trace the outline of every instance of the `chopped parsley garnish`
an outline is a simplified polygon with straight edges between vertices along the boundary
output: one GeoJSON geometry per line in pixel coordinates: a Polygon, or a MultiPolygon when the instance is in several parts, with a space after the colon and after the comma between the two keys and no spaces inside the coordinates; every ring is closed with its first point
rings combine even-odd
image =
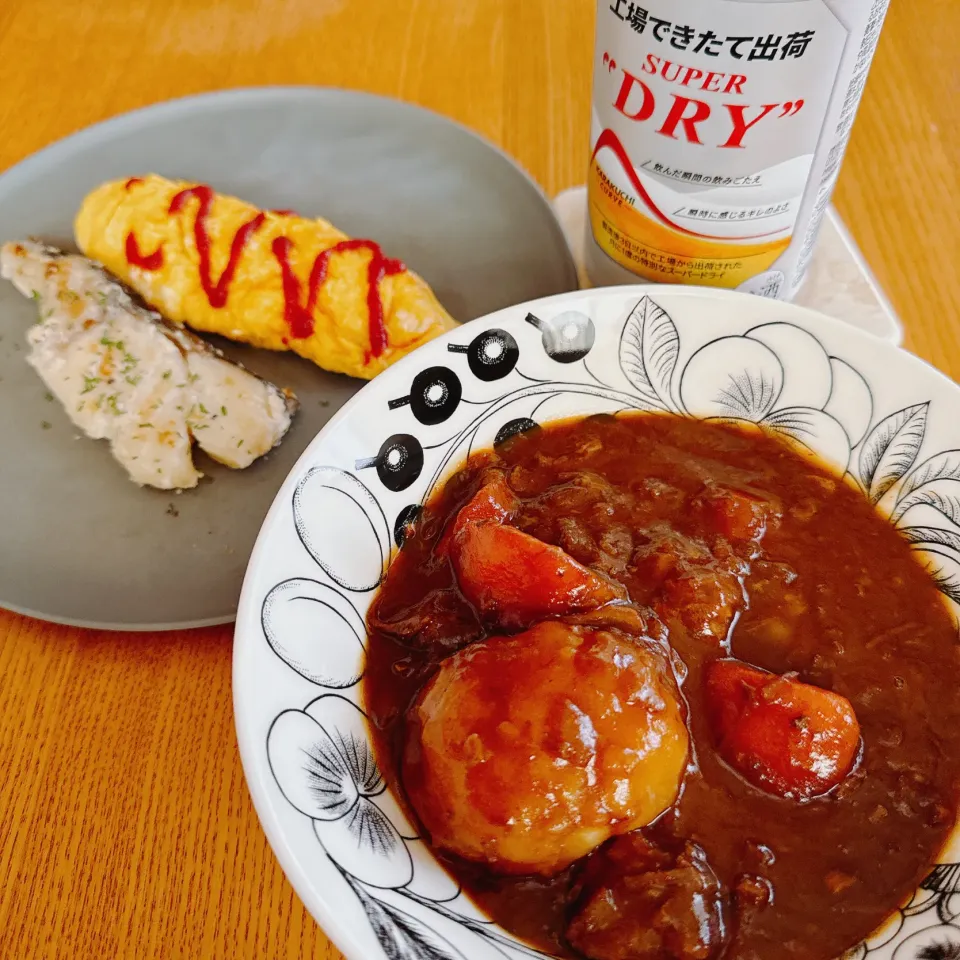
{"type": "Polygon", "coordinates": [[[209,412],[203,403],[199,403],[199,409],[202,414],[207,415],[208,415],[209,412]]]}
{"type": "Polygon", "coordinates": [[[101,306],[106,306],[108,298],[107,293],[103,291],[99,291],[97,294],[97,299],[101,306]]]}
{"type": "Polygon", "coordinates": [[[172,374],[172,370],[166,370],[162,375],[162,379],[166,380],[170,378],[172,374]]]}
{"type": "Polygon", "coordinates": [[[189,373],[187,378],[188,382],[193,383],[199,380],[199,375],[193,373],[189,373]]]}
{"type": "Polygon", "coordinates": [[[41,421],[41,428],[45,430],[47,430],[51,429],[52,425],[50,422],[43,420],[45,421],[41,421]]]}
{"type": "Polygon", "coordinates": [[[242,439],[237,442],[237,448],[239,449],[243,444],[243,439],[242,439]]]}
{"type": "Polygon", "coordinates": [[[111,394],[106,400],[107,405],[113,414],[119,416],[122,412],[118,406],[118,394],[111,394]]]}
{"type": "Polygon", "coordinates": [[[220,411],[221,415],[226,416],[228,411],[226,406],[221,406],[220,411]]]}
{"type": "Polygon", "coordinates": [[[44,399],[49,402],[51,402],[55,399],[53,394],[51,392],[47,391],[44,396],[44,399]]]}
{"type": "Polygon", "coordinates": [[[153,424],[151,423],[140,423],[138,428],[153,428],[153,424]]]}
{"type": "Polygon", "coordinates": [[[83,376],[84,386],[80,394],[86,394],[93,391],[101,381],[100,377],[83,376]]]}
{"type": "Polygon", "coordinates": [[[35,302],[39,302],[40,298],[40,292],[37,290],[31,290],[31,299],[35,301],[35,302]]]}
{"type": "Polygon", "coordinates": [[[107,335],[101,336],[100,344],[109,347],[114,348],[121,351],[125,350],[124,340],[111,340],[107,335]]]}
{"type": "Polygon", "coordinates": [[[132,386],[136,386],[142,379],[142,376],[138,375],[134,376],[129,376],[129,375],[125,377],[125,381],[132,386]]]}

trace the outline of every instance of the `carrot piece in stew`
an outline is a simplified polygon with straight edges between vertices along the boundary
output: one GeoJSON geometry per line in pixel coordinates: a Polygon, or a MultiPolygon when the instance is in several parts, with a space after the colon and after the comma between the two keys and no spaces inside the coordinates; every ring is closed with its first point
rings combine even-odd
{"type": "Polygon", "coordinates": [[[840,783],[852,769],[859,751],[860,728],[852,706],[844,696],[789,678],[765,672],[733,660],[717,660],[708,667],[706,675],[706,701],[708,713],[721,757],[748,781],[763,790],[786,798],[807,799],[825,793],[840,783]]]}
{"type": "Polygon", "coordinates": [[[558,547],[545,543],[517,529],[497,523],[466,523],[456,538],[451,558],[460,588],[466,598],[485,618],[508,628],[527,626],[549,617],[591,610],[613,601],[628,599],[625,588],[608,580],[577,562],[558,547]]]}
{"type": "Polygon", "coordinates": [[[436,552],[438,556],[447,556],[455,539],[468,523],[490,522],[503,522],[512,518],[520,507],[520,500],[508,485],[502,476],[495,476],[484,484],[467,504],[462,507],[454,520],[437,545],[436,552]]]}
{"type": "Polygon", "coordinates": [[[745,491],[718,484],[708,484],[702,492],[692,499],[692,513],[706,528],[714,530],[732,543],[759,543],[767,531],[775,526],[781,518],[781,511],[775,503],[745,491]]]}

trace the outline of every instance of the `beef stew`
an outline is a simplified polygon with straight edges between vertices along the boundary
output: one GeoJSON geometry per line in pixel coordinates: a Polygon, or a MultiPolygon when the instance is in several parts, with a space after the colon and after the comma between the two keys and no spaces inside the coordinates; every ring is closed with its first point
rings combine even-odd
{"type": "MultiPolygon", "coordinates": [[[[686,957],[750,960],[831,960],[872,932],[916,888],[953,828],[960,782],[960,701],[955,694],[960,656],[956,626],[938,589],[899,535],[858,490],[791,443],[753,428],[649,414],[621,414],[562,422],[513,437],[493,451],[473,456],[443,487],[413,524],[370,611],[364,696],[378,758],[389,781],[401,784],[401,800],[421,826],[467,821],[449,806],[479,802],[465,778],[462,793],[435,792],[448,813],[424,816],[424,796],[444,780],[424,781],[422,726],[440,678],[482,649],[485,666],[446,705],[471,753],[453,757],[468,777],[497,773],[506,737],[519,735],[597,784],[615,766],[603,735],[600,700],[616,704],[618,671],[587,671],[576,651],[599,640],[613,663],[632,642],[670,671],[674,693],[661,693],[665,711],[676,695],[690,740],[686,761],[669,805],[641,826],[614,811],[596,832],[597,847],[571,864],[543,849],[545,868],[507,870],[483,845],[432,843],[442,863],[500,925],[555,956],[615,960],[686,957]],[[573,667],[560,679],[550,671],[526,673],[517,646],[545,620],[568,632],[573,667]],[[497,710],[519,711],[523,722],[544,696],[570,704],[582,723],[502,724],[497,710]],[[473,690],[492,700],[489,709],[457,714],[473,690]],[[556,742],[559,729],[577,749],[556,742]]],[[[549,792],[543,773],[523,767],[501,784],[499,830],[523,830],[524,793],[549,792]]]]}

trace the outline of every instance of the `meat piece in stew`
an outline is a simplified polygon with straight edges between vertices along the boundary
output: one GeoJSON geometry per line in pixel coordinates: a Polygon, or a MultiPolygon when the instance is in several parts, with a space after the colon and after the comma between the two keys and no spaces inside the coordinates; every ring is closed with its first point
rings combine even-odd
{"type": "Polygon", "coordinates": [[[590,960],[711,960],[718,957],[725,943],[724,896],[702,848],[688,841],[672,852],[656,845],[638,831],[616,839],[587,859],[565,936],[572,946],[590,960]]]}
{"type": "Polygon", "coordinates": [[[634,569],[638,578],[644,582],[646,602],[650,604],[667,626],[717,647],[726,647],[730,630],[746,604],[744,576],[748,569],[747,564],[728,549],[719,557],[704,544],[663,526],[646,531],[647,543],[637,548],[634,557],[634,569]]]}

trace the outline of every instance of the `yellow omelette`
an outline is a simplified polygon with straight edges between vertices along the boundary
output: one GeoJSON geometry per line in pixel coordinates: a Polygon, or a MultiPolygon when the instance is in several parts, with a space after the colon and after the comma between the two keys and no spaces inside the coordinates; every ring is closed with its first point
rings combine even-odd
{"type": "Polygon", "coordinates": [[[419,345],[456,326],[426,283],[401,263],[386,257],[374,241],[352,240],[323,219],[307,219],[288,211],[263,211],[239,199],[216,193],[207,185],[172,181],[154,175],[107,182],[84,198],[74,224],[76,240],[84,255],[102,264],[167,317],[195,329],[272,350],[291,350],[328,370],[368,380],[419,345]]]}

